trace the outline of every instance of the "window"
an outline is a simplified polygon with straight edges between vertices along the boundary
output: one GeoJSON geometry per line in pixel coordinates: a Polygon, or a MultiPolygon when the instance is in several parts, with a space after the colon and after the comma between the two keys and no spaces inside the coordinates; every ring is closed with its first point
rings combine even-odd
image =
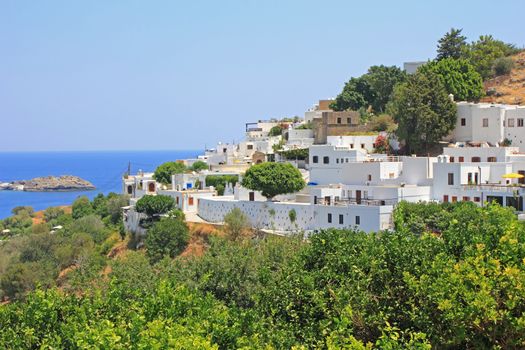
{"type": "Polygon", "coordinates": [[[473,175],[472,177],[472,173],[469,172],[467,178],[467,182],[468,184],[472,184],[473,180],[472,182],[473,175]]]}
{"type": "Polygon", "coordinates": [[[454,174],[452,173],[448,173],[448,185],[454,185],[454,174]]]}
{"type": "Polygon", "coordinates": [[[481,162],[481,158],[479,157],[472,157],[471,160],[471,162],[481,162]]]}
{"type": "Polygon", "coordinates": [[[452,196],[452,202],[455,203],[457,202],[457,196],[452,196]]]}
{"type": "Polygon", "coordinates": [[[176,197],[176,204],[178,207],[179,203],[179,197],[176,197]]]}
{"type": "Polygon", "coordinates": [[[341,118],[337,118],[337,124],[341,124],[341,118]]]}
{"type": "Polygon", "coordinates": [[[367,179],[368,177],[368,181],[371,181],[372,179],[372,175],[370,174],[369,173],[367,179]]]}
{"type": "Polygon", "coordinates": [[[443,201],[444,203],[448,203],[449,201],[449,196],[448,195],[444,195],[443,197],[443,201]]]}
{"type": "Polygon", "coordinates": [[[336,163],[339,164],[339,158],[336,158],[336,163]]]}
{"type": "Polygon", "coordinates": [[[226,153],[227,152],[227,148],[223,148],[223,153],[226,153]]]}
{"type": "Polygon", "coordinates": [[[360,225],[360,216],[356,216],[355,219],[355,223],[356,225],[360,225]]]}
{"type": "Polygon", "coordinates": [[[133,193],[133,189],[131,185],[128,185],[127,188],[127,193],[131,195],[133,193]]]}
{"type": "Polygon", "coordinates": [[[464,157],[463,156],[459,156],[461,157],[457,157],[459,158],[459,162],[461,163],[464,162],[464,157]]]}
{"type": "Polygon", "coordinates": [[[517,121],[517,126],[519,127],[523,127],[524,125],[524,119],[522,118],[518,118],[517,121]]]}
{"type": "Polygon", "coordinates": [[[361,146],[362,150],[363,149],[365,148],[365,144],[362,143],[361,146]]]}
{"type": "Polygon", "coordinates": [[[339,217],[339,224],[342,224],[340,225],[344,224],[344,218],[343,214],[340,214],[339,217]]]}
{"type": "Polygon", "coordinates": [[[354,148],[354,144],[352,144],[354,143],[350,144],[350,148],[353,149],[354,148]]]}
{"type": "Polygon", "coordinates": [[[328,223],[332,223],[332,214],[330,213],[328,213],[328,217],[327,220],[328,218],[328,223]]]}
{"type": "Polygon", "coordinates": [[[314,196],[314,200],[313,203],[316,204],[317,204],[318,197],[316,196],[314,196]]]}
{"type": "Polygon", "coordinates": [[[514,118],[509,118],[508,121],[508,127],[514,127],[514,118]]]}
{"type": "Polygon", "coordinates": [[[323,163],[325,164],[329,164],[329,157],[328,156],[324,156],[323,159],[323,163]]]}
{"type": "Polygon", "coordinates": [[[465,126],[466,124],[466,119],[465,118],[461,118],[461,126],[465,126]]]}
{"type": "Polygon", "coordinates": [[[496,157],[490,156],[492,157],[488,157],[487,159],[487,162],[496,162],[496,157]]]}
{"type": "Polygon", "coordinates": [[[351,124],[351,118],[347,118],[347,124],[351,124]]]}
{"type": "Polygon", "coordinates": [[[484,127],[488,127],[489,125],[489,123],[488,118],[483,118],[482,122],[482,126],[484,127]]]}
{"type": "Polygon", "coordinates": [[[470,197],[467,196],[463,196],[462,199],[462,201],[470,201],[470,197]]]}
{"type": "Polygon", "coordinates": [[[349,161],[348,157],[347,159],[346,157],[345,162],[348,163],[349,161]]]}
{"type": "Polygon", "coordinates": [[[189,206],[193,206],[194,204],[194,198],[190,196],[188,199],[188,204],[189,206]]]}
{"type": "Polygon", "coordinates": [[[474,197],[474,202],[480,202],[480,197],[474,197]]]}
{"type": "Polygon", "coordinates": [[[254,149],[253,148],[253,145],[249,144],[248,146],[247,144],[247,149],[250,150],[254,149]]]}
{"type": "Polygon", "coordinates": [[[318,163],[318,156],[313,156],[312,160],[314,164],[315,163],[318,163]]]}
{"type": "Polygon", "coordinates": [[[450,157],[450,162],[453,163],[454,163],[455,157],[453,156],[450,157]]]}

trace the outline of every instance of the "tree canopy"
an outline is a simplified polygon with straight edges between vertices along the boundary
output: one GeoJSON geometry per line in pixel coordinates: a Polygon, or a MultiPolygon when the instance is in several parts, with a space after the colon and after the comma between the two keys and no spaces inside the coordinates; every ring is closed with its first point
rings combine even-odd
{"type": "Polygon", "coordinates": [[[145,195],[137,201],[135,206],[135,210],[140,213],[144,213],[149,216],[165,214],[175,207],[175,202],[173,198],[169,196],[163,195],[145,195]]]}
{"type": "Polygon", "coordinates": [[[495,61],[500,58],[514,54],[518,51],[514,45],[503,42],[503,41],[494,39],[491,35],[481,35],[479,39],[471,44],[468,53],[468,59],[482,77],[484,80],[493,76],[493,66],[495,61]]]}
{"type": "Polygon", "coordinates": [[[465,59],[444,58],[438,61],[432,61],[419,68],[421,70],[430,70],[438,75],[447,92],[454,95],[455,100],[460,101],[478,101],[483,95],[484,91],[482,78],[472,65],[465,59]]]}
{"type": "Polygon", "coordinates": [[[154,173],[153,178],[158,182],[165,184],[171,183],[171,176],[175,174],[180,174],[186,171],[186,167],[183,163],[179,162],[174,162],[172,161],[164,163],[157,167],[154,173]]]}
{"type": "Polygon", "coordinates": [[[382,65],[378,66],[373,66],[369,68],[367,73],[357,78],[351,78],[345,85],[342,92],[336,98],[332,106],[333,109],[339,111],[351,109],[352,110],[366,109],[370,107],[377,113],[383,112],[393,92],[394,86],[406,79],[406,73],[396,66],[387,66],[382,65]]]}
{"type": "Polygon", "coordinates": [[[466,37],[462,35],[462,29],[456,29],[452,28],[450,31],[445,34],[442,38],[438,40],[437,55],[436,59],[440,60],[449,58],[456,59],[464,58],[467,50],[467,46],[466,37]]]}
{"type": "Polygon", "coordinates": [[[191,166],[190,169],[197,172],[201,172],[200,171],[209,169],[209,167],[207,163],[199,160],[199,161],[194,162],[191,166]]]}
{"type": "Polygon", "coordinates": [[[279,163],[267,162],[260,164],[254,165],[247,170],[242,181],[242,185],[247,188],[258,191],[261,191],[262,195],[266,197],[270,200],[277,195],[297,192],[301,190],[305,187],[305,183],[299,170],[289,163],[279,163]]]}
{"type": "Polygon", "coordinates": [[[397,86],[389,108],[398,125],[396,133],[399,139],[404,141],[406,153],[421,153],[450,133],[454,126],[456,121],[456,104],[450,100],[447,92],[438,75],[431,71],[422,71],[409,76],[406,82],[397,86]]]}

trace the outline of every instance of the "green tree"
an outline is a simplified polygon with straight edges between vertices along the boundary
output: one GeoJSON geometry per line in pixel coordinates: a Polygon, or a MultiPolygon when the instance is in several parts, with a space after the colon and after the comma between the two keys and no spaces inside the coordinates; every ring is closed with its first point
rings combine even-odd
{"type": "Polygon", "coordinates": [[[305,183],[299,170],[289,163],[272,163],[268,162],[263,164],[254,165],[247,170],[242,181],[242,185],[247,188],[261,192],[263,196],[270,200],[277,195],[297,192],[301,190],[305,187],[305,183]]]}
{"type": "Polygon", "coordinates": [[[225,228],[228,235],[233,241],[237,240],[245,235],[250,227],[250,220],[239,208],[235,207],[231,211],[227,213],[224,217],[225,228]]]}
{"type": "Polygon", "coordinates": [[[159,261],[164,257],[168,256],[172,258],[180,254],[186,247],[189,241],[189,231],[187,225],[181,220],[170,218],[164,218],[157,222],[149,229],[145,240],[146,252],[148,257],[153,264],[159,261]]]}
{"type": "Polygon", "coordinates": [[[373,66],[369,68],[367,74],[364,76],[373,94],[369,102],[374,112],[379,113],[384,113],[387,104],[390,100],[395,86],[400,83],[406,80],[406,73],[398,67],[394,66],[387,66],[382,65],[378,66],[373,66]]]}
{"type": "Polygon", "coordinates": [[[157,167],[154,173],[153,178],[157,181],[163,184],[167,184],[171,183],[171,176],[174,174],[179,174],[185,172],[187,169],[185,165],[181,162],[174,162],[173,161],[164,163],[157,167]]]}
{"type": "Polygon", "coordinates": [[[191,167],[191,170],[198,172],[202,171],[203,170],[208,170],[209,168],[208,164],[206,162],[202,161],[199,160],[199,161],[194,162],[191,167]]]}
{"type": "Polygon", "coordinates": [[[280,125],[273,126],[270,130],[268,135],[271,136],[278,136],[282,135],[283,129],[280,125]]]}
{"type": "Polygon", "coordinates": [[[484,91],[482,78],[468,61],[463,59],[444,58],[438,61],[429,62],[429,63],[419,68],[421,70],[430,70],[438,75],[447,92],[454,95],[455,100],[460,101],[478,101],[483,95],[484,91]]]}
{"type": "Polygon", "coordinates": [[[337,97],[330,107],[336,111],[353,110],[358,110],[361,108],[367,108],[375,98],[375,95],[367,79],[364,76],[356,78],[352,77],[345,85],[342,92],[337,97]]]}
{"type": "Polygon", "coordinates": [[[62,208],[58,207],[48,207],[44,212],[44,219],[46,222],[50,222],[57,219],[61,216],[65,214],[64,210],[62,208]]]}
{"type": "Polygon", "coordinates": [[[455,103],[451,101],[438,75],[432,72],[419,72],[408,77],[407,82],[401,84],[396,87],[394,94],[393,99],[389,108],[399,126],[395,133],[399,139],[404,141],[406,153],[419,152],[427,151],[429,146],[431,146],[450,133],[454,126],[456,121],[456,107],[455,103]]]}
{"type": "Polygon", "coordinates": [[[502,41],[494,39],[491,35],[484,35],[470,45],[470,49],[468,53],[469,60],[481,76],[484,79],[488,79],[494,74],[492,69],[495,61],[500,58],[516,53],[518,50],[513,45],[505,43],[502,41]]]}
{"type": "Polygon", "coordinates": [[[437,53],[436,60],[449,59],[447,58],[457,59],[464,58],[468,47],[465,36],[461,35],[462,29],[456,29],[452,28],[450,31],[445,34],[442,38],[438,40],[437,53]]]}
{"type": "Polygon", "coordinates": [[[135,206],[135,210],[140,213],[144,213],[150,217],[152,216],[164,214],[168,212],[175,207],[175,202],[173,198],[169,196],[163,195],[145,195],[137,201],[135,206]]]}
{"type": "Polygon", "coordinates": [[[34,213],[34,211],[33,207],[29,206],[17,206],[11,210],[11,213],[14,215],[27,215],[32,217],[34,213]]]}
{"type": "Polygon", "coordinates": [[[77,219],[82,217],[88,215],[92,214],[94,211],[93,207],[89,199],[85,196],[80,196],[73,202],[72,207],[72,215],[74,219],[77,219]]]}

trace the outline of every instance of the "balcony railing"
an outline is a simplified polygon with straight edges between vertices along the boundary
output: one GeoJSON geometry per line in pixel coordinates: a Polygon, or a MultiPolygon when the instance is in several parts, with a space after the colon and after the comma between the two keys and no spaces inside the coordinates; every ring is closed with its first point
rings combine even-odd
{"type": "Polygon", "coordinates": [[[525,192],[525,185],[521,184],[511,184],[507,185],[497,184],[461,184],[462,190],[472,190],[492,192],[500,192],[513,193],[517,190],[519,194],[525,192]]]}
{"type": "Polygon", "coordinates": [[[331,200],[322,199],[318,199],[317,202],[318,205],[344,206],[359,205],[371,206],[375,206],[394,205],[396,201],[392,200],[368,199],[346,198],[341,199],[331,200]]]}

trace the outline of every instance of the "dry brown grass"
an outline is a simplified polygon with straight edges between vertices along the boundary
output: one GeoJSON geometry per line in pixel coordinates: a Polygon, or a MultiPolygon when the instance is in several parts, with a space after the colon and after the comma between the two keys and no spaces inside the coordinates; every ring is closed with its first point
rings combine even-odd
{"type": "Polygon", "coordinates": [[[480,101],[485,102],[511,104],[516,104],[525,105],[525,51],[524,51],[510,57],[514,60],[514,67],[509,75],[501,76],[489,80],[484,83],[486,91],[492,90],[496,91],[494,95],[485,97],[480,101]]]}

